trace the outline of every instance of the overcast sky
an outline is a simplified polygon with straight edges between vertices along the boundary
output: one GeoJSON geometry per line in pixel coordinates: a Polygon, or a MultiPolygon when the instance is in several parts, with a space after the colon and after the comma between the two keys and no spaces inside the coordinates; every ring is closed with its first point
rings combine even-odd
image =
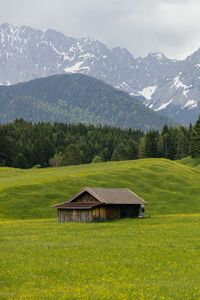
{"type": "Polygon", "coordinates": [[[143,56],[150,52],[164,52],[168,57],[177,58],[183,58],[191,53],[195,50],[200,47],[200,0],[97,0],[0,0],[0,23],[8,22],[17,25],[29,25],[41,29],[53,28],[62,32],[69,36],[79,37],[86,36],[90,36],[103,42],[110,47],[115,47],[119,46],[128,48],[136,58],[138,56],[143,56]]]}

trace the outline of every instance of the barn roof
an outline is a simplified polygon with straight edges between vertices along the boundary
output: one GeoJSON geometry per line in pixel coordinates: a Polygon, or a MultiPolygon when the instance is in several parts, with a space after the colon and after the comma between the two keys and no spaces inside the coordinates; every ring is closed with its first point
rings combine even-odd
{"type": "MultiPolygon", "coordinates": [[[[82,193],[87,192],[100,202],[99,204],[140,204],[145,204],[145,201],[130,190],[127,188],[100,188],[86,187],[84,189],[69,200],[63,203],[55,205],[52,207],[59,208],[65,208],[67,209],[71,207],[71,209],[76,208],[78,209],[74,201],[77,197],[81,195],[82,193]]],[[[88,203],[88,207],[86,208],[91,208],[97,205],[99,205],[96,203],[88,203]]],[[[83,203],[79,202],[79,206],[83,207],[83,203]]]]}
{"type": "Polygon", "coordinates": [[[90,209],[95,207],[101,205],[101,203],[93,202],[84,202],[86,203],[82,202],[66,202],[56,205],[52,206],[56,208],[71,209],[90,209]]]}
{"type": "Polygon", "coordinates": [[[145,204],[145,201],[130,190],[127,188],[86,188],[88,192],[92,192],[90,193],[101,202],[108,204],[145,204]]]}

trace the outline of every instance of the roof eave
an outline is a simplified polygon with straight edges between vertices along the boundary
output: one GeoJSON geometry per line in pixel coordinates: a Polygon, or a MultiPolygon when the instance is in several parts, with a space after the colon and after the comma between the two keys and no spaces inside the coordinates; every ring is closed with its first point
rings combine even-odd
{"type": "Polygon", "coordinates": [[[78,193],[74,196],[68,200],[65,201],[61,203],[56,204],[50,207],[53,208],[60,208],[57,206],[65,204],[66,203],[70,203],[83,193],[86,192],[90,193],[93,197],[94,196],[99,202],[104,203],[106,202],[102,199],[95,193],[94,193],[90,188],[86,187],[83,189],[78,193]]]}
{"type": "Polygon", "coordinates": [[[130,192],[136,196],[141,202],[144,202],[142,203],[146,205],[147,203],[147,201],[146,203],[144,199],[140,197],[132,191],[129,189],[128,188],[129,192],[130,192]]]}

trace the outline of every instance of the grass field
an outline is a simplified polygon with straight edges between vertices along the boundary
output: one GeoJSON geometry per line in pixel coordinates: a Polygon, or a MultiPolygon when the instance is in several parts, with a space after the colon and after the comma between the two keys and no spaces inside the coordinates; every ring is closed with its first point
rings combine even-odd
{"type": "Polygon", "coordinates": [[[36,169],[25,170],[4,168],[0,168],[0,218],[13,219],[47,218],[56,216],[56,211],[50,207],[53,204],[62,202],[70,197],[85,186],[118,187],[128,187],[145,199],[148,203],[147,214],[152,216],[160,214],[185,213],[193,213],[200,212],[200,174],[199,169],[183,164],[163,159],[146,159],[142,160],[117,162],[84,165],[58,168],[36,169]]]}
{"type": "Polygon", "coordinates": [[[142,160],[125,162],[118,162],[58,168],[23,170],[0,168],[0,300],[59,299],[148,299],[200,299],[200,168],[189,159],[185,159],[181,162],[174,162],[161,159],[142,160]],[[58,224],[56,220],[56,211],[50,208],[51,204],[62,201],[85,186],[130,187],[148,202],[146,219],[129,219],[110,222],[81,224],[73,223],[58,224]]]}
{"type": "Polygon", "coordinates": [[[200,299],[200,274],[199,270],[200,260],[200,215],[173,215],[140,220],[122,220],[108,223],[84,224],[59,224],[53,219],[22,221],[4,221],[1,225],[1,241],[0,254],[1,260],[0,283],[0,299],[24,300],[35,299],[129,299],[200,299]]]}

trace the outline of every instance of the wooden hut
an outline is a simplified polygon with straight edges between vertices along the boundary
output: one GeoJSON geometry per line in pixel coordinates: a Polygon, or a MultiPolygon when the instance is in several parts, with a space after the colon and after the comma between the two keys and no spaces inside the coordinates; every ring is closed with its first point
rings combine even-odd
{"type": "Polygon", "coordinates": [[[87,222],[109,220],[121,218],[127,218],[144,217],[144,209],[145,203],[143,199],[142,199],[130,190],[126,188],[90,188],[86,187],[84,189],[69,200],[63,203],[52,206],[57,209],[58,221],[63,222],[87,222]]]}

